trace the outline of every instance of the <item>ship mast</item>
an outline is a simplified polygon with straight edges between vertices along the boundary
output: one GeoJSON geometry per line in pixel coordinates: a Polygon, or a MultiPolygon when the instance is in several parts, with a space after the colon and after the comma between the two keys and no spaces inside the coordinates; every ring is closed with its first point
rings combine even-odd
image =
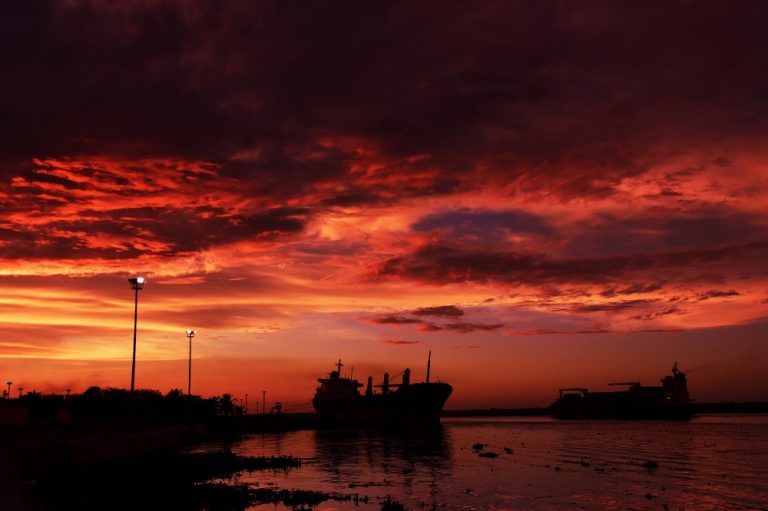
{"type": "Polygon", "coordinates": [[[431,358],[431,351],[430,349],[428,356],[427,370],[426,377],[426,383],[429,383],[430,379],[431,358]]]}
{"type": "Polygon", "coordinates": [[[341,361],[341,359],[339,359],[336,365],[337,365],[337,370],[339,374],[340,376],[341,374],[341,367],[343,367],[343,365],[341,361]]]}

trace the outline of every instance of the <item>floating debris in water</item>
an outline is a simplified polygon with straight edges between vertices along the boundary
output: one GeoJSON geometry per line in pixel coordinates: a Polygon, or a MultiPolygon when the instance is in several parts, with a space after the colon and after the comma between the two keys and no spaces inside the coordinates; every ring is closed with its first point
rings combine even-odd
{"type": "Polygon", "coordinates": [[[476,451],[480,451],[484,449],[487,445],[488,444],[485,444],[477,442],[472,445],[472,449],[476,451]]]}
{"type": "Polygon", "coordinates": [[[654,470],[658,468],[658,463],[652,460],[647,461],[641,465],[642,467],[649,470],[650,471],[654,470]]]}
{"type": "Polygon", "coordinates": [[[590,463],[584,460],[582,457],[579,463],[582,467],[586,467],[590,466],[590,463]]]}
{"type": "Polygon", "coordinates": [[[479,453],[480,458],[481,457],[488,458],[496,458],[500,455],[498,453],[492,452],[481,452],[483,453],[479,453]]]}
{"type": "Polygon", "coordinates": [[[513,449],[507,447],[502,448],[504,449],[505,453],[509,454],[513,454],[513,449]]]}

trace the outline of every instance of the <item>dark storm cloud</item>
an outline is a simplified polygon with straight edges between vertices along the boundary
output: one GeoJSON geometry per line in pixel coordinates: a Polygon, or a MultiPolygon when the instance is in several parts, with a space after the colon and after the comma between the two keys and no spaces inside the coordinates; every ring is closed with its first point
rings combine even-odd
{"type": "MultiPolygon", "coordinates": [[[[762,265],[753,263],[768,257],[768,241],[720,248],[658,253],[585,258],[557,259],[540,254],[485,251],[450,244],[438,243],[427,245],[409,254],[394,257],[380,264],[374,272],[373,277],[387,279],[398,278],[434,284],[469,282],[483,283],[496,282],[542,286],[549,284],[593,283],[603,284],[615,280],[625,280],[637,273],[653,271],[653,279],[659,279],[659,272],[687,270],[715,262],[736,261],[742,263],[741,271],[751,271],[756,274],[765,274],[765,269],[762,265]]],[[[713,277],[703,273],[696,277],[701,280],[708,280],[713,277]]]]}
{"type": "Polygon", "coordinates": [[[643,321],[647,321],[656,319],[664,316],[676,314],[684,314],[686,311],[677,307],[673,307],[669,308],[650,312],[645,314],[639,315],[632,317],[632,319],[643,321]]]}
{"type": "Polygon", "coordinates": [[[726,245],[743,244],[764,239],[765,221],[759,217],[734,210],[726,206],[710,207],[704,208],[694,208],[684,213],[664,208],[651,209],[641,214],[626,218],[619,217],[615,214],[602,213],[569,227],[570,240],[564,248],[564,252],[572,257],[578,257],[597,253],[608,254],[630,254],[645,251],[665,251],[698,247],[717,247],[726,245]]]}
{"type": "Polygon", "coordinates": [[[60,233],[56,234],[46,233],[33,229],[12,229],[0,228],[0,246],[2,246],[2,257],[7,260],[20,259],[27,259],[31,260],[55,258],[62,259],[78,259],[89,258],[112,259],[135,257],[141,256],[141,250],[128,245],[116,246],[108,248],[95,248],[88,245],[88,236],[84,233],[60,233]]]}
{"type": "Polygon", "coordinates": [[[43,259],[47,258],[70,259],[93,257],[108,259],[129,258],[152,252],[165,255],[202,250],[216,244],[270,238],[300,233],[304,226],[305,209],[279,208],[249,215],[236,215],[224,216],[223,212],[204,207],[200,210],[165,207],[147,207],[142,208],[126,208],[107,211],[83,211],[82,219],[66,221],[54,221],[43,226],[17,226],[13,228],[0,228],[0,243],[4,242],[2,256],[6,259],[43,259]],[[99,246],[94,246],[95,240],[99,240],[99,246]]]}
{"type": "Polygon", "coordinates": [[[384,315],[366,319],[374,324],[393,325],[418,325],[418,329],[423,332],[432,332],[449,331],[462,334],[476,332],[487,332],[497,330],[505,326],[501,324],[488,324],[456,320],[464,314],[463,310],[455,306],[435,306],[416,309],[396,314],[384,315]],[[408,317],[409,314],[419,316],[430,316],[449,321],[444,322],[430,321],[418,318],[408,317]]]}
{"type": "Polygon", "coordinates": [[[600,294],[605,298],[616,296],[618,294],[624,295],[648,293],[661,289],[664,285],[663,282],[653,282],[648,284],[640,283],[635,283],[619,289],[613,288],[607,289],[600,294]]]}
{"type": "Polygon", "coordinates": [[[387,315],[378,317],[372,319],[373,323],[384,324],[416,324],[423,323],[423,321],[419,319],[410,318],[392,315],[387,315]]]}
{"type": "Polygon", "coordinates": [[[445,330],[463,334],[481,331],[482,332],[487,332],[497,330],[503,328],[504,324],[487,324],[464,322],[453,322],[444,324],[427,323],[422,329],[424,331],[433,332],[445,330]]]}
{"type": "Polygon", "coordinates": [[[474,239],[481,240],[485,243],[497,243],[505,241],[510,235],[519,234],[529,234],[544,236],[553,234],[553,230],[544,219],[534,214],[522,211],[498,211],[463,209],[459,210],[430,214],[420,219],[411,226],[413,230],[422,232],[429,231],[439,231],[444,239],[455,240],[469,240],[474,239]]]}
{"type": "Polygon", "coordinates": [[[444,306],[436,306],[419,308],[412,311],[412,314],[419,316],[432,316],[452,318],[460,317],[464,315],[464,311],[459,307],[452,305],[446,305],[444,306]]]}
{"type": "Polygon", "coordinates": [[[392,199],[388,199],[371,190],[351,190],[335,194],[323,200],[322,205],[334,207],[374,206],[384,205],[392,202],[392,199]]]}
{"type": "Polygon", "coordinates": [[[382,341],[386,344],[397,345],[408,345],[419,344],[419,341],[400,340],[394,339],[389,339],[382,341]]]}
{"type": "MultiPolygon", "coordinates": [[[[677,147],[706,144],[724,135],[765,132],[767,78],[763,57],[768,51],[768,6],[762,2],[650,2],[636,3],[594,2],[570,5],[557,2],[376,2],[133,2],[59,1],[4,2],[0,19],[0,109],[2,113],[0,167],[6,176],[27,172],[31,156],[92,154],[157,155],[200,159],[224,164],[223,174],[246,179],[256,189],[279,195],[302,194],[315,183],[343,179],[357,155],[332,143],[350,135],[374,142],[386,162],[421,154],[431,155],[414,168],[441,168],[440,177],[413,190],[422,195],[451,193],[481,179],[515,180],[519,190],[549,190],[565,196],[606,195],[620,179],[640,173],[658,158],[656,143],[677,147]],[[470,181],[465,173],[480,166],[485,169],[470,181]],[[332,140],[331,146],[317,144],[323,136],[332,140]]],[[[336,198],[342,202],[378,198],[363,188],[336,198]]]]}
{"type": "Polygon", "coordinates": [[[585,312],[620,312],[640,307],[644,307],[653,301],[645,300],[628,300],[630,301],[614,302],[610,302],[599,304],[582,305],[574,307],[573,311],[582,313],[585,312]]]}
{"type": "Polygon", "coordinates": [[[727,297],[738,296],[741,294],[735,290],[711,290],[699,296],[700,300],[706,300],[712,298],[718,298],[727,297]]]}
{"type": "Polygon", "coordinates": [[[610,330],[602,328],[598,328],[594,329],[572,330],[542,329],[535,329],[515,332],[515,335],[522,336],[554,335],[572,335],[595,334],[605,334],[610,333],[610,330]]]}

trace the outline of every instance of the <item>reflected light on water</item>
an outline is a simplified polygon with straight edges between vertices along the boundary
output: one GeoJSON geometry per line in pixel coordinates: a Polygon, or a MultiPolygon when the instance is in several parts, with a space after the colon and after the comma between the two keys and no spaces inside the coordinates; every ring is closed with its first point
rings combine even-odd
{"type": "MultiPolygon", "coordinates": [[[[707,416],[687,422],[557,421],[547,419],[495,418],[448,419],[435,431],[406,435],[359,430],[339,431],[303,431],[249,436],[230,446],[236,454],[252,456],[294,455],[305,460],[301,468],[285,471],[240,473],[236,479],[254,486],[319,491],[366,497],[367,501],[328,501],[319,507],[324,510],[379,509],[381,500],[390,495],[410,509],[602,509],[675,510],[768,509],[768,416],[707,416]]],[[[263,504],[250,509],[275,509],[275,504],[263,504]]],[[[218,449],[222,446],[210,445],[206,449],[218,449]]]]}

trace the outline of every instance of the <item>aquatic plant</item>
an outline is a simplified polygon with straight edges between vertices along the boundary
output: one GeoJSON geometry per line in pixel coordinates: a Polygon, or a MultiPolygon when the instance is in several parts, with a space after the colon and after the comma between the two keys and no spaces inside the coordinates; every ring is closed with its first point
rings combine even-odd
{"type": "Polygon", "coordinates": [[[404,505],[390,496],[388,494],[386,498],[381,504],[381,511],[407,511],[404,505]]]}

